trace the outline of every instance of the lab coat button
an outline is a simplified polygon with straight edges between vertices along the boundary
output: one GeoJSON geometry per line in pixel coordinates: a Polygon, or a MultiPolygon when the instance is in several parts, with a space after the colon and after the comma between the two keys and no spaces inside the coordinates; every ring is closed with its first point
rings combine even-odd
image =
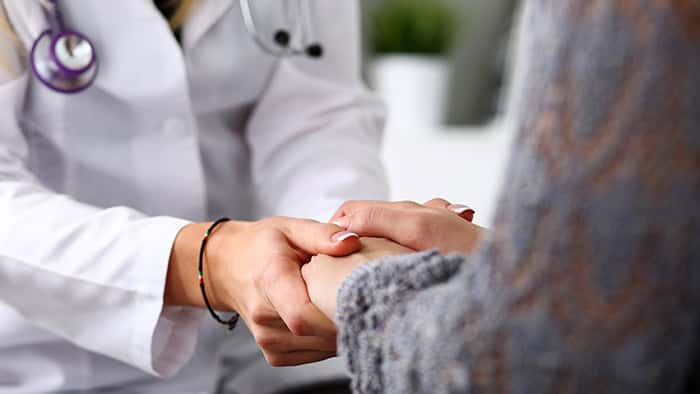
{"type": "Polygon", "coordinates": [[[164,133],[168,135],[175,136],[184,134],[185,129],[185,125],[183,120],[179,118],[170,118],[165,121],[163,125],[163,129],[164,133]]]}

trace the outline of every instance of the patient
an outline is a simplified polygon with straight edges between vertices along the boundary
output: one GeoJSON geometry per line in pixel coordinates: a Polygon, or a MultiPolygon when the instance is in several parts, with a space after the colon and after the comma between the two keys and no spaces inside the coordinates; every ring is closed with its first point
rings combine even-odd
{"type": "Polygon", "coordinates": [[[312,301],[339,326],[339,349],[353,375],[353,390],[363,393],[453,393],[478,392],[567,393],[675,393],[696,391],[700,339],[700,5],[690,0],[528,1],[524,18],[522,51],[533,55],[526,58],[527,81],[518,119],[519,130],[494,230],[488,234],[439,206],[399,203],[353,202],[341,208],[335,220],[351,230],[375,238],[364,238],[365,248],[358,254],[341,259],[318,256],[302,269],[312,301]]]}

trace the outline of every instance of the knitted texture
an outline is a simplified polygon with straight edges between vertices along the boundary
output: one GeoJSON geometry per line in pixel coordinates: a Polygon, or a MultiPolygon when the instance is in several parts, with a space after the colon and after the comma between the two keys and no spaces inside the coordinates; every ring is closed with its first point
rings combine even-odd
{"type": "MultiPolygon", "coordinates": [[[[436,252],[423,253],[380,259],[354,270],[339,291],[339,295],[344,301],[338,308],[336,321],[344,328],[339,339],[340,353],[354,352],[358,357],[349,359],[349,370],[359,377],[367,377],[375,374],[364,368],[373,368],[381,364],[381,345],[384,334],[383,318],[393,313],[392,308],[396,305],[408,300],[414,292],[447,280],[457,271],[461,262],[461,257],[444,258],[436,252]],[[367,364],[366,360],[374,360],[367,364]]],[[[353,382],[355,390],[361,392],[381,392],[382,384],[380,375],[376,375],[376,379],[357,379],[353,382]]]]}

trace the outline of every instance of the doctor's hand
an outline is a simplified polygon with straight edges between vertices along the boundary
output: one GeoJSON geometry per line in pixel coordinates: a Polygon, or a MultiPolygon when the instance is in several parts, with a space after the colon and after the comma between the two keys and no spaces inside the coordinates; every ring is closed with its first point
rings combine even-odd
{"type": "MultiPolygon", "coordinates": [[[[224,222],[213,231],[206,246],[203,273],[206,292],[215,310],[226,312],[237,311],[251,331],[269,363],[274,366],[295,365],[322,360],[334,356],[336,352],[336,332],[334,326],[310,300],[301,272],[301,266],[317,254],[343,256],[356,251],[361,247],[358,237],[337,226],[308,220],[285,218],[271,218],[255,222],[224,222]]],[[[172,252],[165,294],[165,304],[205,307],[197,279],[197,255],[202,236],[210,223],[186,225],[178,235],[172,252]]]]}
{"type": "Polygon", "coordinates": [[[333,320],[335,316],[337,300],[337,293],[342,283],[355,268],[368,262],[386,256],[412,253],[415,251],[388,240],[380,238],[362,238],[362,249],[354,254],[344,257],[335,257],[324,255],[319,255],[312,258],[310,262],[302,267],[302,272],[311,300],[329,319],[333,320]]]}
{"type": "Polygon", "coordinates": [[[452,204],[442,199],[434,199],[422,205],[414,202],[348,201],[340,207],[330,221],[361,236],[386,238],[412,249],[417,250],[437,249],[442,253],[456,253],[469,254],[474,250],[485,229],[472,223],[474,211],[463,205],[452,204]]]}

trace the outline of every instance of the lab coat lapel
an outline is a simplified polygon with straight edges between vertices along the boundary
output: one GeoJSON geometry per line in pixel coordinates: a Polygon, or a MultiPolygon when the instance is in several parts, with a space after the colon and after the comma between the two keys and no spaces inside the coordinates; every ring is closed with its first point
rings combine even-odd
{"type": "Polygon", "coordinates": [[[186,72],[182,53],[166,21],[151,0],[139,0],[100,2],[85,2],[81,0],[64,0],[63,7],[64,16],[69,26],[73,26],[92,39],[97,51],[100,70],[95,85],[111,94],[131,103],[137,103],[139,98],[152,102],[161,102],[157,107],[165,107],[163,92],[167,92],[171,97],[187,97],[187,83],[186,72]]]}
{"type": "Polygon", "coordinates": [[[234,0],[209,0],[201,1],[201,0],[196,3],[193,13],[183,27],[183,48],[186,50],[195,46],[198,42],[216,22],[220,20],[223,16],[231,7],[234,0]]]}

